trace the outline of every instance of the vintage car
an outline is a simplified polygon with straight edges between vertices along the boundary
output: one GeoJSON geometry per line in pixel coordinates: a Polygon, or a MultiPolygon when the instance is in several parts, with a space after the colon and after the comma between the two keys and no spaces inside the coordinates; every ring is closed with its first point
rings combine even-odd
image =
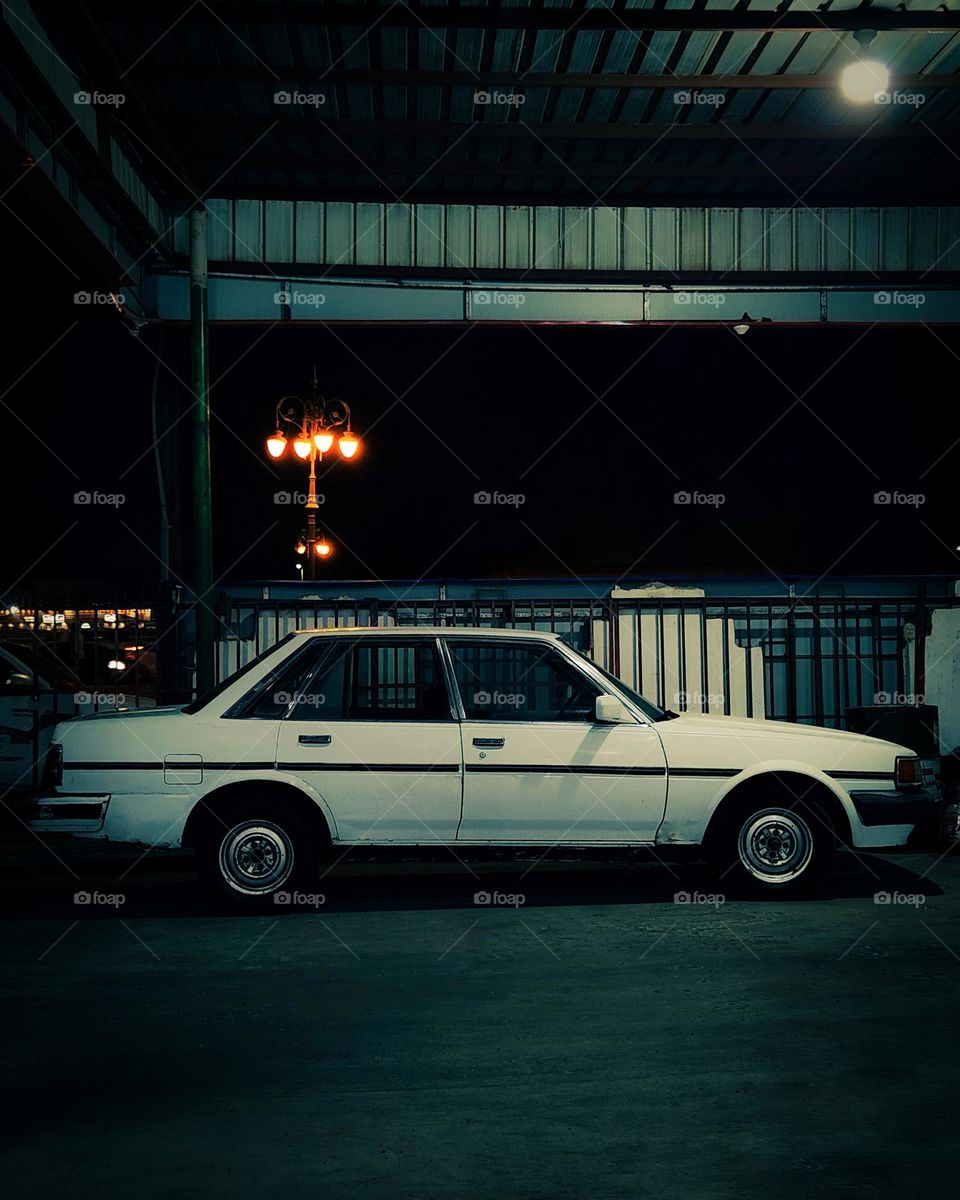
{"type": "Polygon", "coordinates": [[[837,843],[865,849],[902,845],[935,804],[916,755],[902,746],[858,734],[781,722],[665,712],[550,633],[492,629],[379,627],[300,631],[271,646],[205,696],[187,706],[84,717],[57,725],[46,768],[50,790],[37,804],[32,827],[155,847],[194,847],[205,879],[222,894],[248,906],[315,879],[319,858],[352,846],[452,847],[459,855],[478,847],[565,848],[700,847],[724,879],[724,886],[782,893],[808,884],[825,871],[837,843]]]}

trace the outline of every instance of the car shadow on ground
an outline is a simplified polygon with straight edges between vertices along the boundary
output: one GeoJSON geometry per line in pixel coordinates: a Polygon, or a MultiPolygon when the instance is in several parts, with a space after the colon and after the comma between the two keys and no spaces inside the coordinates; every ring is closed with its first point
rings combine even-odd
{"type": "MultiPolygon", "coordinates": [[[[305,912],[395,911],[446,908],[592,906],[678,903],[709,904],[712,896],[745,903],[783,902],[784,896],[745,897],[703,863],[637,851],[624,860],[553,853],[539,858],[507,854],[470,859],[441,849],[425,859],[394,854],[353,852],[322,865],[313,884],[287,892],[265,909],[279,918],[305,912]]],[[[193,856],[185,852],[131,857],[71,856],[69,844],[58,843],[53,854],[18,861],[14,847],[7,846],[6,865],[0,877],[0,919],[171,917],[217,916],[233,911],[209,896],[197,881],[193,856]]],[[[911,861],[917,871],[886,855],[840,851],[831,874],[810,894],[789,898],[792,904],[812,904],[874,897],[878,894],[940,896],[943,890],[924,873],[937,862],[935,852],[911,861]]]]}

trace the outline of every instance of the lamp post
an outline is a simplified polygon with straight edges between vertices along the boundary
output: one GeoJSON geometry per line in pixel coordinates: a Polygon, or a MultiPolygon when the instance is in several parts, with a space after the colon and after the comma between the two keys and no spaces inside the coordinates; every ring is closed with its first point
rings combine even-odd
{"type": "Polygon", "coordinates": [[[290,444],[295,458],[309,463],[308,493],[306,502],[307,526],[296,547],[296,553],[306,559],[307,578],[314,579],[317,558],[324,560],[332,556],[333,546],[323,532],[317,529],[317,511],[319,506],[316,489],[316,467],[325,454],[336,448],[342,458],[351,462],[360,450],[360,440],[352,430],[350,406],[345,401],[329,400],[319,394],[316,368],[314,368],[309,402],[294,396],[285,396],[276,404],[276,430],[266,441],[267,455],[276,460],[282,458],[290,444]]]}

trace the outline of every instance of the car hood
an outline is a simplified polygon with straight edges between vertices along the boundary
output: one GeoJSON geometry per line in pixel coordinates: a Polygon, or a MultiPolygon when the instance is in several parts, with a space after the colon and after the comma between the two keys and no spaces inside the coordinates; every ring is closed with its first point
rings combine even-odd
{"type": "Polygon", "coordinates": [[[901,745],[864,734],[810,725],[766,719],[686,713],[667,721],[658,722],[656,727],[665,740],[677,735],[724,736],[736,739],[754,738],[788,740],[798,746],[803,743],[830,746],[840,753],[854,749],[858,745],[864,749],[896,755],[911,755],[915,752],[901,745]]]}

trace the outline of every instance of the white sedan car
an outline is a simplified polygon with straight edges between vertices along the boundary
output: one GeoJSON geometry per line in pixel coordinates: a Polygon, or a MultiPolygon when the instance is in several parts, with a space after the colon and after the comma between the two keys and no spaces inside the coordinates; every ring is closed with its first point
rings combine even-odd
{"type": "Polygon", "coordinates": [[[85,717],[57,726],[46,770],[52,792],[38,802],[33,827],[150,846],[196,848],[204,877],[223,895],[249,905],[315,879],[319,855],[347,846],[553,847],[701,846],[727,881],[775,893],[797,888],[823,873],[837,841],[860,849],[902,845],[936,802],[924,786],[919,759],[905,747],[862,735],[771,721],[677,714],[660,709],[551,634],[510,630],[406,627],[301,631],[276,644],[191,706],[85,717]]]}

